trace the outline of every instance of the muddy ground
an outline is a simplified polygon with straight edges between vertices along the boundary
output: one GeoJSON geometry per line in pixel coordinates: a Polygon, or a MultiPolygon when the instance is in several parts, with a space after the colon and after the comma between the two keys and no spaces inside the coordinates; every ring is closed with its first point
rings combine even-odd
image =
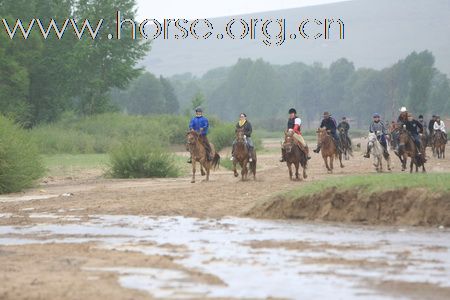
{"type": "MultiPolygon", "coordinates": [[[[0,232],[0,299],[106,299],[196,298],[249,298],[243,295],[212,296],[207,293],[157,294],[119,284],[121,273],[95,271],[101,268],[146,268],[181,271],[188,275],[190,281],[200,284],[223,286],[229,284],[220,280],[220,273],[205,272],[179,263],[172,254],[181,246],[165,245],[170,251],[164,255],[146,254],[141,252],[99,247],[100,240],[90,240],[72,243],[72,235],[65,233],[57,236],[58,242],[48,240],[55,238],[55,233],[47,236],[38,229],[45,224],[60,226],[70,224],[88,224],[97,216],[179,216],[187,218],[218,219],[228,216],[235,217],[246,217],[255,205],[277,193],[299,187],[306,182],[314,182],[328,177],[375,173],[371,161],[363,158],[361,152],[356,152],[351,161],[344,161],[345,168],[336,167],[333,175],[327,174],[320,156],[314,153],[308,171],[308,178],[302,182],[289,181],[287,167],[279,161],[279,140],[265,140],[266,151],[258,156],[258,169],[256,181],[243,182],[233,177],[232,172],[223,168],[213,173],[210,182],[201,182],[201,176],[196,184],[190,184],[190,177],[171,179],[115,180],[101,178],[99,170],[89,170],[73,179],[61,178],[48,178],[36,188],[22,193],[0,197],[0,228],[4,228],[4,232],[0,232]],[[24,233],[9,232],[14,228],[20,228],[24,233]]],[[[397,279],[372,281],[368,278],[358,281],[358,286],[363,286],[369,282],[372,290],[378,290],[376,294],[355,293],[362,298],[378,299],[382,295],[395,298],[400,295],[412,299],[450,299],[450,288],[440,283],[422,279],[417,281],[397,279]]],[[[373,267],[373,261],[366,257],[331,260],[321,257],[303,261],[307,264],[317,266],[325,265],[356,266],[369,269],[373,267]]],[[[290,248],[298,252],[304,251],[305,244],[280,242],[275,239],[251,244],[251,248],[280,249],[290,248]]],[[[450,159],[438,160],[431,157],[427,166],[429,172],[445,172],[450,170],[450,159]]],[[[440,253],[449,254],[450,245],[437,243],[426,246],[440,253]]],[[[432,268],[440,270],[440,276],[450,276],[448,266],[436,260],[432,268]]],[[[356,251],[359,243],[351,243],[338,251],[356,251]]],[[[398,160],[393,157],[394,167],[393,172],[401,172],[398,160]]],[[[398,253],[414,251],[413,245],[406,245],[398,253]]],[[[274,293],[251,298],[277,298],[278,293],[274,293]]],[[[326,243],[307,246],[327,249],[326,243]]],[[[390,264],[386,257],[374,264],[390,264]]],[[[449,234],[445,229],[441,234],[448,239],[449,234]]],[[[413,259],[405,264],[421,264],[413,259]]],[[[339,278],[345,278],[345,274],[339,274],[339,278]]],[[[73,238],[79,238],[75,231],[73,238]]],[[[125,229],[128,225],[120,223],[125,229]]]]}

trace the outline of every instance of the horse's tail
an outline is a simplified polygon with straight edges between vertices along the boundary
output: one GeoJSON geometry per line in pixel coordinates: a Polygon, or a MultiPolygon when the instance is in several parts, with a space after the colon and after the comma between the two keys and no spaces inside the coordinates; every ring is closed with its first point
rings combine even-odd
{"type": "Polygon", "coordinates": [[[215,170],[220,166],[220,155],[216,152],[212,161],[211,162],[211,167],[214,171],[215,170]]]}

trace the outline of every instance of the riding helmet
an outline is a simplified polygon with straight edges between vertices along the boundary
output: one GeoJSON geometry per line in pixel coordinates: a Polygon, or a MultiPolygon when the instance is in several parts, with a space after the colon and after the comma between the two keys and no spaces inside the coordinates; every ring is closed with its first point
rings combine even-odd
{"type": "Polygon", "coordinates": [[[289,114],[293,114],[292,113],[296,114],[297,112],[295,108],[291,108],[290,110],[289,108],[289,114]]]}

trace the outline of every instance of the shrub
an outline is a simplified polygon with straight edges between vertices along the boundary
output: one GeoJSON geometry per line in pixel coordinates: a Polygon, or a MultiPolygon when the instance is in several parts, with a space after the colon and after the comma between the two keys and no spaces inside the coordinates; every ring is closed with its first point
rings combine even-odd
{"type": "Polygon", "coordinates": [[[231,147],[234,139],[235,137],[235,125],[230,123],[225,123],[227,124],[218,124],[210,129],[211,134],[210,132],[209,138],[210,142],[214,144],[216,151],[219,151],[226,147],[231,147]]]}
{"type": "Polygon", "coordinates": [[[173,155],[156,146],[153,146],[139,139],[126,142],[110,153],[110,168],[109,175],[114,178],[151,178],[155,177],[159,178],[170,177],[176,177],[179,175],[180,171],[176,164],[176,160],[173,155]]]}
{"type": "Polygon", "coordinates": [[[0,194],[4,193],[17,192],[32,185],[34,181],[42,176],[44,171],[36,146],[30,141],[29,136],[25,131],[19,128],[6,118],[0,116],[0,194]]]}

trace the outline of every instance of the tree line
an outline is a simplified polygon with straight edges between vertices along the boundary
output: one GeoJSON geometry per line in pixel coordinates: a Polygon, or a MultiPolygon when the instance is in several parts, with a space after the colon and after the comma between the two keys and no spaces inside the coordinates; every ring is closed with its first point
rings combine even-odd
{"type": "Polygon", "coordinates": [[[371,115],[376,112],[382,114],[384,118],[390,120],[397,117],[399,107],[405,106],[413,113],[425,115],[435,113],[450,115],[450,79],[434,67],[434,55],[427,50],[419,53],[414,52],[391,66],[381,70],[366,68],[356,69],[353,63],[344,58],[335,61],[328,68],[318,63],[307,65],[299,62],[281,66],[268,63],[262,60],[240,59],[234,66],[212,70],[199,78],[188,73],[174,76],[170,78],[180,102],[181,107],[189,107],[192,98],[199,93],[204,93],[208,112],[226,120],[235,120],[240,112],[246,112],[255,123],[267,129],[278,129],[284,125],[288,108],[295,107],[309,127],[318,123],[324,111],[331,111],[336,118],[345,116],[351,119],[357,127],[364,127],[371,119],[371,115]]]}

